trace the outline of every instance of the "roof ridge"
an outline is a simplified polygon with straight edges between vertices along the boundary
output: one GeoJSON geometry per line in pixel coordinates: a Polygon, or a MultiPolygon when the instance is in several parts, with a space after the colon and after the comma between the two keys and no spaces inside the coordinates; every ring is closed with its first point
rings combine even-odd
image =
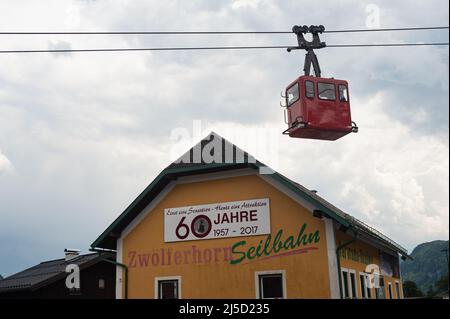
{"type": "MultiPolygon", "coordinates": [[[[64,261],[64,263],[67,262],[65,259],[66,258],[57,258],[59,259],[55,259],[41,262],[37,265],[39,265],[53,262],[60,261],[64,261]]],[[[93,253],[91,253],[81,254],[69,260],[68,261],[72,261],[81,257],[83,257],[98,254],[95,252],[93,253]]]]}
{"type": "Polygon", "coordinates": [[[26,272],[42,270],[52,267],[61,266],[67,263],[79,261],[82,257],[91,256],[98,253],[89,253],[87,254],[83,254],[76,257],[67,261],[63,258],[55,259],[47,261],[44,261],[16,273],[2,279],[2,281],[10,279],[18,279],[36,276],[47,274],[50,274],[55,272],[60,273],[60,271],[52,271],[42,272],[35,274],[25,275],[26,272]]]}
{"type": "Polygon", "coordinates": [[[164,170],[188,166],[214,164],[226,164],[255,163],[260,162],[252,155],[239,147],[234,143],[228,140],[214,131],[212,131],[201,139],[179,157],[167,166],[164,170]],[[216,151],[216,147],[212,147],[209,154],[213,159],[205,159],[204,148],[211,143],[215,141],[216,138],[220,143],[219,154],[212,154],[211,151],[216,151]],[[220,156],[220,160],[216,162],[216,156],[220,156]]]}

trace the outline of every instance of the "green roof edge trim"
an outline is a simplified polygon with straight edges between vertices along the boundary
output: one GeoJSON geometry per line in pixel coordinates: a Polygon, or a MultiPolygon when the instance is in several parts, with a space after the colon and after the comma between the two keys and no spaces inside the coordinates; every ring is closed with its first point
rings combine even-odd
{"type": "Polygon", "coordinates": [[[289,181],[281,175],[278,173],[273,173],[274,177],[284,185],[301,197],[321,210],[329,217],[333,219],[337,222],[345,226],[346,227],[350,227],[351,225],[348,221],[337,214],[304,192],[294,185],[289,181]]]}
{"type": "Polygon", "coordinates": [[[110,233],[147,194],[162,180],[166,177],[172,175],[177,175],[181,173],[189,173],[213,169],[216,168],[230,168],[236,166],[240,166],[247,163],[235,163],[221,164],[213,163],[211,164],[205,164],[201,166],[178,168],[166,168],[141,192],[138,196],[107,228],[91,245],[91,248],[97,248],[100,243],[107,238],[110,233]]]}

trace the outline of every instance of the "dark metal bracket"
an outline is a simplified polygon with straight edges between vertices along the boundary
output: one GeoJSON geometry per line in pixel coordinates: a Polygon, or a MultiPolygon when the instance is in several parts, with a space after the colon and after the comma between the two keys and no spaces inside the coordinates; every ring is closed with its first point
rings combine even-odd
{"type": "Polygon", "coordinates": [[[353,120],[352,122],[352,133],[358,133],[359,129],[357,125],[353,120]]]}
{"type": "Polygon", "coordinates": [[[304,122],[300,122],[296,120],[289,128],[282,132],[283,135],[287,135],[290,134],[291,130],[293,130],[295,128],[305,128],[307,125],[308,124],[304,122]]]}
{"type": "Polygon", "coordinates": [[[288,53],[294,50],[306,50],[307,52],[305,57],[304,66],[304,74],[308,77],[311,73],[311,64],[312,66],[316,77],[321,77],[321,71],[317,56],[314,52],[314,49],[320,49],[326,47],[326,43],[321,41],[319,35],[325,31],[325,27],[322,25],[316,26],[312,25],[308,27],[309,26],[303,25],[305,26],[294,26],[292,29],[293,33],[295,33],[297,37],[298,43],[298,47],[291,47],[287,48],[288,53]],[[308,33],[312,33],[312,41],[307,41],[304,36],[304,35],[308,33]]]}

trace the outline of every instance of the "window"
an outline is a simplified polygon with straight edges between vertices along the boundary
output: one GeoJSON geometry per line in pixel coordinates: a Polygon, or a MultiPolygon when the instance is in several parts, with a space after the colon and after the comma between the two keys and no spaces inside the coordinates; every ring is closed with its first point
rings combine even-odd
{"type": "Polygon", "coordinates": [[[315,93],[314,82],[310,81],[305,81],[305,87],[306,97],[309,98],[313,98],[315,97],[315,93]]]}
{"type": "Polygon", "coordinates": [[[177,299],[181,298],[180,289],[180,277],[167,277],[163,278],[156,278],[155,281],[155,286],[156,290],[155,293],[155,297],[158,299],[177,299]]]}
{"type": "Polygon", "coordinates": [[[361,296],[364,300],[366,297],[366,281],[366,277],[364,273],[360,273],[360,282],[361,296]]]}
{"type": "Polygon", "coordinates": [[[349,286],[348,283],[349,279],[348,272],[347,270],[342,270],[342,282],[343,296],[345,299],[350,298],[349,286]]]}
{"type": "Polygon", "coordinates": [[[287,104],[288,108],[290,106],[299,100],[299,87],[298,83],[295,83],[294,85],[289,88],[288,88],[286,96],[287,100],[287,104]]]}
{"type": "Polygon", "coordinates": [[[325,100],[336,100],[336,91],[335,86],[336,85],[327,83],[319,82],[318,85],[318,95],[320,99],[325,100]]]}
{"type": "Polygon", "coordinates": [[[103,279],[99,279],[98,284],[99,289],[104,289],[105,287],[105,280],[103,279]]]}
{"type": "Polygon", "coordinates": [[[371,299],[372,297],[372,291],[369,274],[365,273],[366,272],[361,272],[360,275],[360,279],[361,297],[364,299],[371,299]]]}
{"type": "Polygon", "coordinates": [[[399,282],[397,280],[395,283],[396,293],[397,299],[401,299],[400,288],[399,282]]]}
{"type": "Polygon", "coordinates": [[[158,299],[177,299],[178,297],[178,281],[176,280],[166,280],[162,281],[159,281],[159,289],[158,299]]]}
{"type": "Polygon", "coordinates": [[[393,299],[393,296],[392,285],[389,281],[388,285],[388,289],[389,299],[393,299]]]}
{"type": "Polygon", "coordinates": [[[379,299],[385,299],[384,278],[383,276],[379,275],[379,287],[376,288],[376,298],[379,299]]]}
{"type": "Polygon", "coordinates": [[[341,269],[342,279],[343,298],[357,298],[358,294],[357,295],[356,278],[356,271],[354,270],[345,269],[341,269]]]}
{"type": "Polygon", "coordinates": [[[339,85],[339,100],[342,102],[347,102],[348,100],[348,90],[346,85],[339,85]]]}
{"type": "Polygon", "coordinates": [[[370,299],[372,298],[372,290],[371,286],[372,286],[370,283],[369,275],[367,274],[365,274],[367,290],[367,298],[370,299]]]}
{"type": "Polygon", "coordinates": [[[354,272],[350,272],[350,277],[351,297],[353,298],[357,298],[356,283],[356,274],[354,272]]]}
{"type": "Polygon", "coordinates": [[[279,299],[286,298],[285,289],[284,275],[284,271],[279,272],[256,272],[257,288],[258,298],[263,299],[279,299]]]}

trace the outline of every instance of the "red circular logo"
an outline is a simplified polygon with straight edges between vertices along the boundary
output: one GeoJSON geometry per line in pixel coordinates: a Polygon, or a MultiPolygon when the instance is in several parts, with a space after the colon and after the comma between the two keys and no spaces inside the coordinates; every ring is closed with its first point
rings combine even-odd
{"type": "Polygon", "coordinates": [[[207,216],[203,215],[200,215],[195,217],[192,221],[191,226],[192,233],[198,238],[203,238],[207,236],[210,233],[212,226],[211,220],[207,216]]]}

